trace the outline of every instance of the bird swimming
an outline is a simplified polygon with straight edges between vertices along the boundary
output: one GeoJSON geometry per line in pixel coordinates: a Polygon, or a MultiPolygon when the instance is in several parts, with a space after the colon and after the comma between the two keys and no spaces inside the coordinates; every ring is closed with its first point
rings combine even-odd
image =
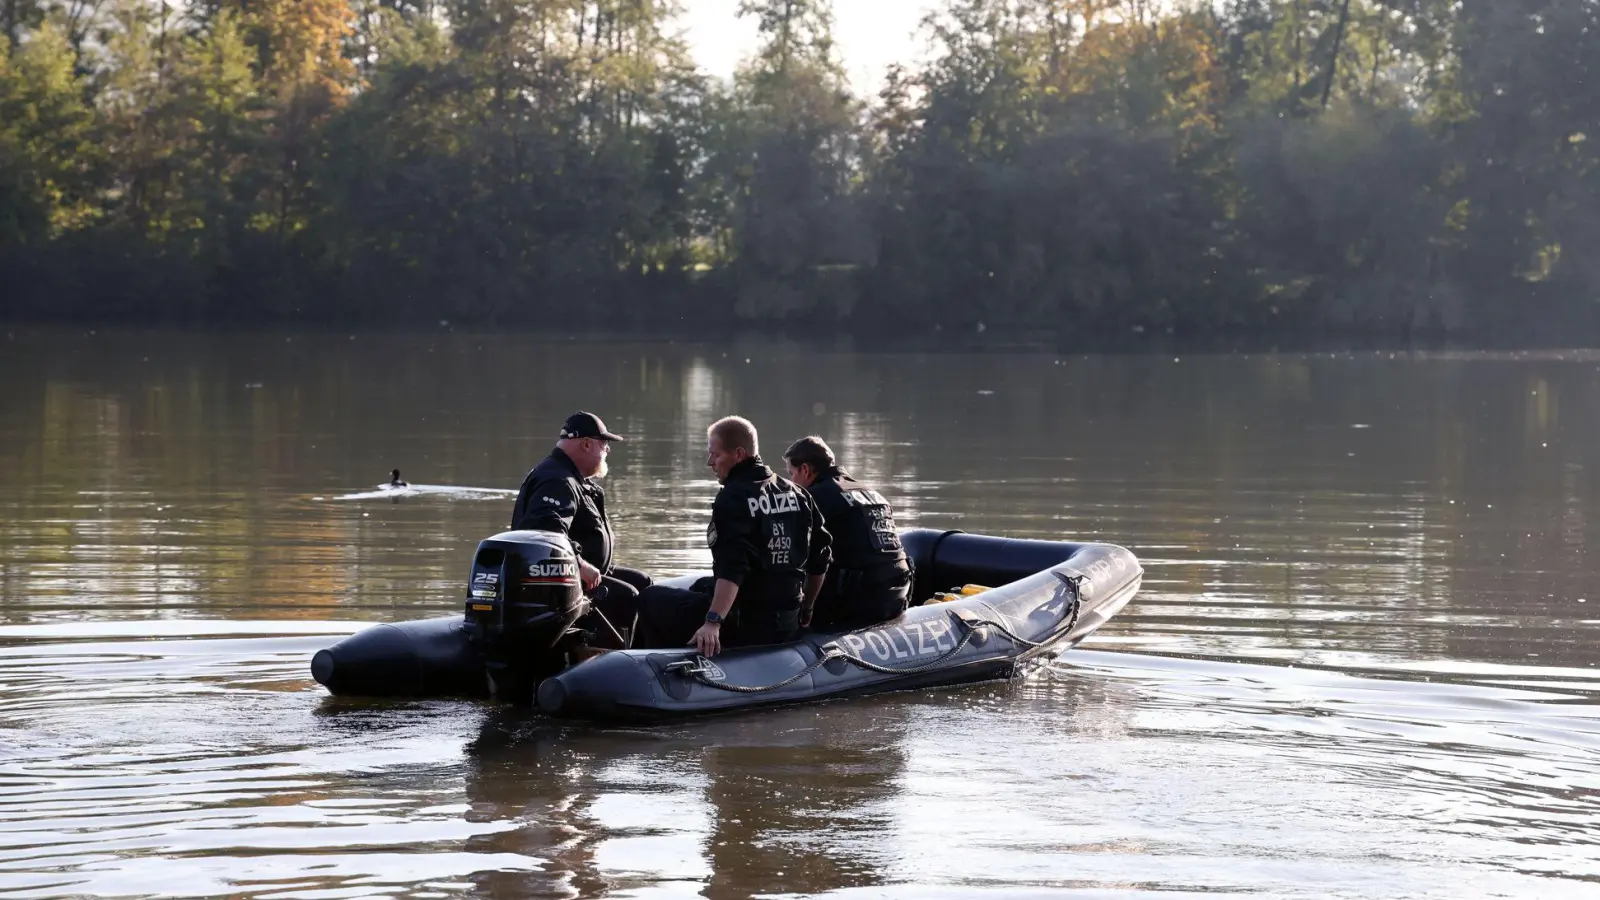
{"type": "Polygon", "coordinates": [[[408,487],[408,483],[401,479],[400,469],[396,468],[391,470],[391,479],[388,486],[392,488],[401,488],[408,487]]]}

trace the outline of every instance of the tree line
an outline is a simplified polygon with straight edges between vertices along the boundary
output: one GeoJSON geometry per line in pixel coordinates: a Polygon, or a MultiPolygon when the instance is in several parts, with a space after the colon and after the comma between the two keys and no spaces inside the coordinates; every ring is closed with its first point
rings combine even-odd
{"type": "Polygon", "coordinates": [[[66,0],[0,0],[0,318],[192,322],[509,323],[652,328],[736,323],[896,329],[1010,327],[1072,333],[1494,333],[1593,329],[1600,312],[1600,0],[948,0],[924,22],[928,61],[891,69],[874,96],[858,96],[843,74],[827,0],[743,0],[738,12],[758,24],[761,46],[728,81],[696,69],[679,34],[674,0],[66,0]]]}

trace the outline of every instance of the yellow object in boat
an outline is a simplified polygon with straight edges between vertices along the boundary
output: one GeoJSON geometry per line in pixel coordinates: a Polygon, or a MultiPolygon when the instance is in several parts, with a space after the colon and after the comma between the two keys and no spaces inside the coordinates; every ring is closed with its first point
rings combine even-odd
{"type": "Polygon", "coordinates": [[[981,585],[968,584],[950,591],[937,593],[926,602],[928,604],[948,602],[982,593],[992,589],[981,585]]]}

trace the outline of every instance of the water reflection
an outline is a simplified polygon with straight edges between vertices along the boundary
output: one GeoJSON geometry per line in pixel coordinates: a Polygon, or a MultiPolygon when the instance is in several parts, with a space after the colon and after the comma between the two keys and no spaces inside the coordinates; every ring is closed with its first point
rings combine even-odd
{"type": "Polygon", "coordinates": [[[520,335],[52,334],[7,345],[0,372],[0,890],[25,895],[167,893],[326,897],[368,894],[534,896],[672,895],[1033,896],[1062,891],[1448,896],[1463,883],[1482,894],[1578,896],[1594,886],[1595,756],[1600,703],[1600,535],[1600,383],[1594,355],[1065,356],[1007,353],[855,353],[759,339],[721,345],[541,338],[520,335]],[[1130,545],[1146,567],[1145,591],[1053,677],[1011,688],[893,697],[644,731],[570,729],[473,704],[366,704],[327,700],[306,678],[310,653],[362,623],[455,611],[471,547],[507,523],[511,495],[572,408],[594,409],[631,439],[614,453],[608,489],[624,562],[666,575],[705,567],[704,522],[716,485],[704,468],[703,427],[724,413],[752,416],[771,456],[800,434],[823,434],[851,469],[889,495],[903,524],[1042,537],[1092,537],[1130,545]],[[365,497],[392,467],[429,490],[365,497]]]}
{"type": "Polygon", "coordinates": [[[471,873],[489,865],[532,865],[526,858],[465,853],[458,844],[475,834],[512,828],[508,822],[469,823],[460,817],[459,791],[437,760],[459,741],[461,704],[372,707],[328,715],[300,685],[305,654],[319,639],[257,638],[253,639],[93,642],[7,648],[0,660],[0,708],[8,738],[0,755],[0,886],[17,896],[181,894],[189,895],[335,891],[354,886],[361,892],[471,873]]]}
{"type": "MultiPolygon", "coordinates": [[[[271,597],[276,608],[434,603],[457,576],[463,546],[505,524],[504,500],[553,439],[552,426],[574,405],[605,408],[637,438],[616,456],[610,487],[628,561],[673,574],[705,564],[699,529],[714,487],[701,464],[702,427],[719,414],[742,411],[756,419],[771,448],[810,431],[830,438],[855,471],[890,490],[905,522],[1046,536],[1095,535],[1133,545],[1190,597],[1223,583],[1287,609],[1303,603],[1400,604],[1489,615],[1507,597],[1534,614],[1584,595],[1593,537],[1595,419],[1570,413],[1597,407],[1592,362],[1549,358],[1480,361],[1422,356],[1118,358],[923,355],[831,356],[780,342],[719,349],[658,344],[611,347],[597,359],[584,343],[557,344],[530,360],[515,336],[469,335],[405,338],[199,336],[159,359],[136,337],[97,335],[27,345],[0,364],[13,399],[0,414],[0,487],[29,513],[0,522],[0,590],[8,615],[63,617],[88,593],[98,606],[165,607],[189,616],[271,597]],[[393,462],[417,481],[457,492],[389,506],[315,503],[369,484],[393,462]],[[590,384],[566,376],[577,367],[598,371],[590,384]]],[[[1407,652],[1451,653],[1435,644],[1407,652]]]]}
{"type": "Polygon", "coordinates": [[[474,850],[544,855],[547,861],[537,873],[505,871],[479,873],[473,877],[475,892],[491,896],[597,897],[639,872],[672,880],[672,860],[688,856],[686,846],[651,865],[647,853],[622,866],[606,865],[597,859],[611,842],[673,836],[694,819],[693,788],[670,780],[657,787],[635,776],[640,765],[650,766],[655,742],[649,735],[608,734],[599,740],[583,729],[555,725],[514,711],[497,710],[488,714],[466,752],[465,794],[469,804],[468,819],[487,821],[507,818],[519,823],[515,830],[475,840],[474,850]],[[661,826],[636,828],[602,821],[607,793],[621,783],[645,789],[635,806],[644,810],[643,824],[665,819],[661,826]]]}
{"type": "Polygon", "coordinates": [[[507,710],[489,714],[467,751],[469,819],[521,821],[519,829],[478,838],[468,844],[478,851],[545,855],[550,860],[539,875],[511,871],[483,873],[473,880],[479,891],[497,896],[600,896],[607,891],[681,882],[705,886],[697,895],[713,898],[747,896],[753,884],[775,893],[811,893],[880,883],[888,862],[880,839],[891,823],[893,800],[901,791],[907,707],[891,705],[827,711],[788,711],[659,729],[627,731],[562,726],[507,710]]]}
{"type": "Polygon", "coordinates": [[[188,635],[172,626],[169,640],[32,629],[25,642],[1,648],[0,885],[21,895],[130,895],[176,877],[187,894],[310,897],[444,890],[487,896],[595,897],[639,892],[713,897],[834,893],[915,897],[937,887],[1280,893],[1308,883],[1333,885],[1332,895],[1371,893],[1375,867],[1390,889],[1413,895],[1471,874],[1488,891],[1527,894],[1541,877],[1600,880],[1590,833],[1600,787],[1592,761],[1600,750],[1600,707],[1589,694],[1551,683],[1534,690],[1082,650],[1022,685],[884,697],[645,729],[585,728],[472,702],[351,702],[304,689],[302,667],[317,636],[271,636],[271,622],[235,637],[188,635]]]}
{"type": "Polygon", "coordinates": [[[900,794],[908,706],[863,705],[836,718],[825,712],[792,714],[774,725],[745,718],[703,735],[712,746],[704,753],[707,798],[714,810],[708,852],[713,873],[705,896],[712,898],[740,897],[753,884],[775,893],[806,893],[879,884],[888,856],[879,839],[892,817],[892,803],[900,794]]]}

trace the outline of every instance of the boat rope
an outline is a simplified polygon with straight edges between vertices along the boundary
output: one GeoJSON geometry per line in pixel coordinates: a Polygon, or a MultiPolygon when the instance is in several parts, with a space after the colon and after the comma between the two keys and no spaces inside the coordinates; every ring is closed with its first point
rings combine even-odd
{"type": "Polygon", "coordinates": [[[843,649],[835,641],[821,646],[819,658],[804,669],[777,683],[760,686],[752,686],[732,684],[711,678],[712,664],[702,656],[669,664],[664,668],[668,671],[675,671],[709,687],[736,693],[762,693],[781,689],[805,677],[832,660],[839,659],[882,674],[905,675],[918,674],[936,667],[964,648],[974,636],[974,631],[969,627],[954,647],[927,663],[913,667],[892,667],[870,662],[843,649]]]}
{"type": "MultiPolygon", "coordinates": [[[[932,670],[964,649],[974,638],[979,627],[989,627],[1018,645],[1032,649],[1044,647],[1075,627],[1082,606],[1077,579],[1056,573],[1072,589],[1072,598],[1064,610],[1065,627],[1054,629],[1044,641],[1031,641],[1016,634],[1006,625],[989,619],[967,618],[954,614],[950,617],[966,626],[961,637],[951,649],[926,663],[909,667],[888,666],[871,662],[845,650],[835,640],[821,646],[819,658],[800,671],[781,681],[770,685],[755,686],[732,684],[710,677],[712,672],[722,675],[720,669],[702,655],[668,664],[664,670],[676,672],[709,687],[729,692],[753,694],[779,690],[800,680],[835,659],[843,660],[869,671],[892,675],[913,675],[932,670]]],[[[882,626],[871,626],[849,633],[856,634],[882,626]]]]}

